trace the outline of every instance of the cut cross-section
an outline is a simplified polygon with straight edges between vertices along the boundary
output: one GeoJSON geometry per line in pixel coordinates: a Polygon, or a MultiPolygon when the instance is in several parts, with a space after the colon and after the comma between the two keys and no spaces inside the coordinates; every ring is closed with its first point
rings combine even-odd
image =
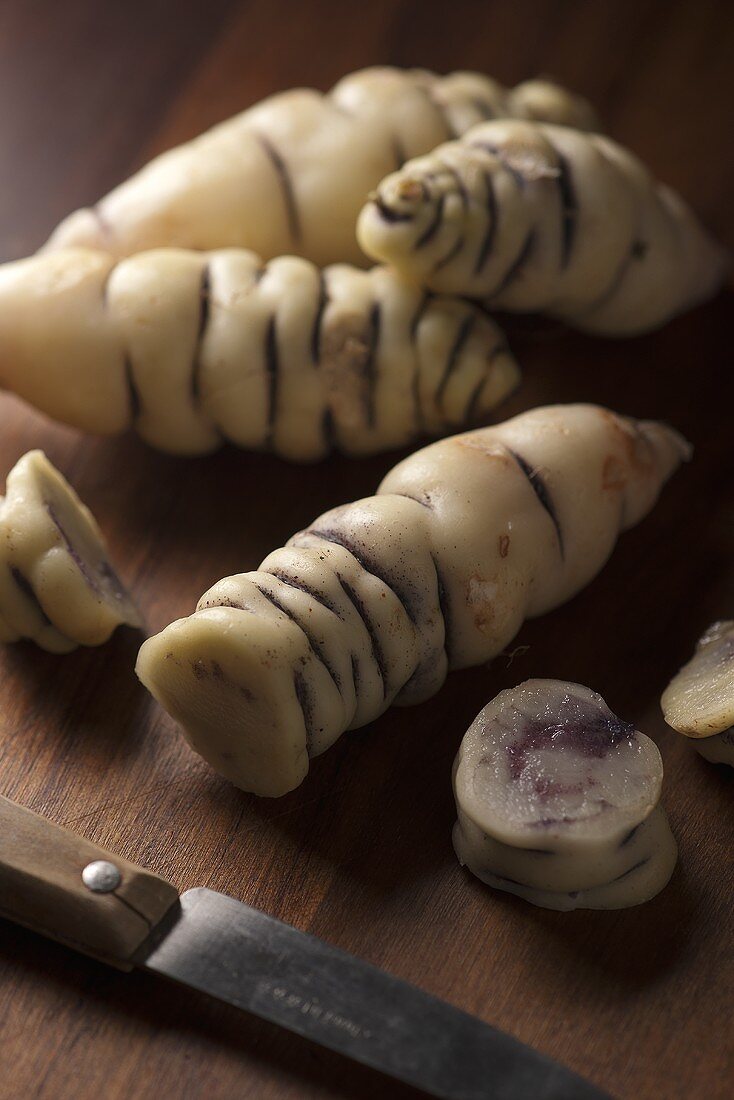
{"type": "Polygon", "coordinates": [[[654,742],[615,715],[598,694],[580,685],[552,680],[530,680],[501,693],[484,708],[465,735],[455,766],[454,782],[458,813],[454,842],[460,861],[482,880],[545,907],[558,909],[626,907],[651,898],[667,883],[676,861],[676,845],[659,802],[663,775],[661,758],[654,742]]]}

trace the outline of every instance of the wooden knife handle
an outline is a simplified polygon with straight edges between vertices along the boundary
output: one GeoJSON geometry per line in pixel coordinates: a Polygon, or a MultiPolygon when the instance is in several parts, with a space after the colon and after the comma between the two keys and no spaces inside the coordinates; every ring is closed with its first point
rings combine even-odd
{"type": "Polygon", "coordinates": [[[135,952],[178,900],[177,890],[165,880],[99,848],[91,842],[0,796],[0,915],[80,951],[126,970],[132,969],[135,952]]]}

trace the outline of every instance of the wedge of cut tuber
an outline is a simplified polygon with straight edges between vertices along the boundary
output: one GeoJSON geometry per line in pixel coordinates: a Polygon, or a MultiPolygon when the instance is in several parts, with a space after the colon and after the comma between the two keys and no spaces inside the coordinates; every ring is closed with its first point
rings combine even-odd
{"type": "Polygon", "coordinates": [[[105,642],[121,623],[139,627],[142,620],[109,561],[101,534],[93,516],[41,451],[31,451],[22,457],[7,476],[6,496],[0,499],[0,642],[13,642],[25,638],[54,653],[67,653],[80,645],[95,646],[105,642]]]}
{"type": "Polygon", "coordinates": [[[0,383],[53,417],[85,430],[106,434],[133,428],[151,445],[172,453],[193,454],[210,451],[226,442],[254,450],[270,450],[292,461],[313,461],[336,449],[355,456],[402,446],[424,435],[440,435],[482,421],[516,386],[520,375],[501,331],[476,305],[454,298],[427,295],[383,267],[365,271],[343,264],[321,270],[305,260],[283,256],[265,265],[255,253],[234,249],[207,253],[170,249],[147,252],[122,261],[88,249],[70,249],[0,266],[0,383]]]}
{"type": "Polygon", "coordinates": [[[653,898],[667,883],[677,861],[677,847],[660,802],[663,773],[662,761],[654,742],[614,714],[599,695],[587,688],[568,682],[534,679],[504,691],[483,708],[464,737],[454,767],[454,787],[458,816],[453,839],[459,861],[483,881],[546,908],[565,910],[580,908],[611,909],[635,905],[653,898]]]}
{"type": "Polygon", "coordinates": [[[603,566],[621,533],[649,512],[665,482],[689,451],[677,432],[659,423],[627,419],[597,406],[571,405],[535,409],[502,424],[453,437],[419,451],[392,469],[374,496],[331,510],[266,558],[257,571],[226,578],[203,595],[194,614],[172,624],[141,647],[137,668],[141,680],[181,725],[195,750],[238,786],[262,795],[279,796],[302,783],[312,758],[326,750],[347,730],[372,722],[392,704],[418,703],[439,690],[449,670],[481,664],[504,650],[526,618],[540,615],[575,595],[603,566]]]}
{"type": "Polygon", "coordinates": [[[493,309],[550,314],[586,331],[613,336],[631,335],[656,328],[676,314],[710,297],[720,286],[729,267],[729,255],[706,233],[680,198],[654,180],[636,157],[609,138],[564,127],[502,120],[473,127],[462,138],[410,162],[384,180],[360,214],[357,235],[366,253],[434,291],[480,299],[493,309]]]}
{"type": "Polygon", "coordinates": [[[481,74],[460,72],[441,77],[428,71],[375,67],[346,76],[326,95],[311,89],[297,89],[272,96],[189,142],[158,157],[91,208],[72,213],[55,231],[46,248],[93,247],[121,257],[146,249],[170,246],[199,249],[250,247],[267,259],[290,252],[322,265],[341,261],[365,264],[353,231],[357,215],[367,193],[406,159],[425,153],[484,119],[498,117],[539,118],[572,126],[593,127],[596,120],[587,102],[546,81],[529,81],[509,91],[481,74]]]}
{"type": "Polygon", "coordinates": [[[712,762],[734,765],[734,620],[715,622],[699,640],[693,657],[673,678],[661,697],[661,704],[665,720],[674,729],[692,739],[695,747],[700,754],[712,762]]]}

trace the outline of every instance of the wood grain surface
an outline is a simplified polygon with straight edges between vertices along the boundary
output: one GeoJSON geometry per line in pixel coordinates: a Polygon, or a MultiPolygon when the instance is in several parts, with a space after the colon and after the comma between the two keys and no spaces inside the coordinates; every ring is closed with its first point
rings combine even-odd
{"type": "MultiPolygon", "coordinates": [[[[732,299],[728,293],[650,337],[616,342],[584,338],[547,323],[511,322],[510,337],[527,377],[507,414],[547,401],[595,400],[627,413],[669,419],[694,442],[695,460],[673,479],[652,517],[625,537],[604,573],[568,606],[523,628],[515,654],[452,677],[439,696],[420,707],[393,711],[372,726],[344,737],[314,765],[303,787],[279,801],[257,801],[220,781],[189,750],[132,674],[140,636],[123,630],[105,647],[58,658],[21,643],[0,656],[0,792],[171,880],[181,889],[200,884],[232,894],[371,961],[514,1033],[621,1097],[714,1100],[732,1095],[731,1011],[734,982],[732,773],[704,762],[661,722],[659,693],[711,619],[734,616],[734,551],[732,299]],[[568,677],[599,690],[615,710],[658,740],[666,766],[666,804],[680,845],[680,863],[668,888],[650,904],[624,912],[556,914],[489,891],[458,867],[449,838],[454,815],[449,769],[461,735],[480,707],[499,690],[529,676],[568,677]]],[[[593,99],[611,135],[633,147],[734,248],[734,148],[732,144],[734,6],[724,1],[497,2],[210,0],[205,3],[3,0],[0,10],[0,258],[33,252],[64,213],[93,200],[153,154],[273,91],[300,83],[326,88],[346,71],[374,62],[485,70],[508,84],[537,73],[551,74],[593,99]]],[[[364,1098],[414,1095],[307,1043],[144,974],[122,975],[10,924],[0,923],[0,1096],[4,1098],[364,1098]]],[[[153,630],[190,611],[203,590],[221,576],[250,568],[323,509],[371,492],[396,456],[299,468],[228,449],[207,459],[179,460],[155,453],[133,438],[99,441],[53,425],[5,395],[0,399],[2,475],[29,448],[41,446],[93,508],[153,630]]]]}

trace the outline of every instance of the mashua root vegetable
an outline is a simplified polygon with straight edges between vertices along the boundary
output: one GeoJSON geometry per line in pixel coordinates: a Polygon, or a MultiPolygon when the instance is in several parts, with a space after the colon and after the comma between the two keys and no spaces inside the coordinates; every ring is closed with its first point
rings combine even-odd
{"type": "Polygon", "coordinates": [[[383,267],[366,272],[343,264],[321,270],[305,260],[284,256],[264,265],[255,253],[234,249],[205,253],[172,249],[147,252],[121,261],[94,250],[71,249],[0,266],[0,384],[55,418],[82,429],[107,435],[133,427],[151,445],[170,452],[191,454],[210,451],[225,441],[250,449],[266,449],[298,462],[319,459],[334,447],[354,456],[401,446],[425,434],[442,434],[479,421],[515,387],[519,375],[501,332],[479,308],[463,301],[427,295],[383,267]]]}
{"type": "Polygon", "coordinates": [[[406,159],[420,155],[482,120],[499,116],[538,118],[573,126],[592,127],[595,120],[588,103],[545,81],[529,81],[509,91],[481,74],[457,72],[442,78],[427,71],[372,67],[343,78],[328,95],[302,88],[271,97],[193,140],[158,157],[92,208],[78,211],[61,223],[46,247],[90,246],[121,256],[152,248],[171,246],[208,250],[233,246],[251,248],[267,259],[293,253],[321,265],[337,262],[365,263],[354,236],[354,224],[367,193],[406,159]]]}
{"type": "Polygon", "coordinates": [[[698,641],[694,655],[673,678],[662,695],[661,704],[665,720],[672,728],[690,738],[700,755],[714,763],[724,763],[734,767],[734,621],[727,620],[714,623],[698,641]]]}
{"type": "Polygon", "coordinates": [[[541,907],[566,911],[578,908],[615,909],[639,904],[655,896],[667,883],[676,864],[677,848],[660,800],[663,774],[661,756],[654,742],[615,715],[598,694],[580,685],[551,680],[530,680],[501,693],[482,710],[464,736],[454,767],[454,788],[458,814],[453,840],[459,861],[486,884],[517,895],[541,907]]]}
{"type": "Polygon", "coordinates": [[[119,624],[141,626],[141,619],[109,561],[101,534],[93,516],[41,451],[32,451],[23,456],[7,476],[6,497],[0,497],[0,642],[13,642],[25,638],[54,653],[67,653],[79,645],[94,646],[105,642],[119,624]]]}
{"type": "Polygon", "coordinates": [[[136,669],[142,681],[182,726],[193,748],[236,785],[262,795],[280,796],[303,782],[311,758],[323,752],[347,730],[373,721],[391,705],[423,702],[440,688],[449,670],[480,664],[502,652],[526,618],[540,615],[573,596],[601,569],[621,532],[647,514],[667,478],[687,454],[687,446],[674,430],[654,422],[629,420],[592,405],[538,408],[497,426],[457,436],[429,446],[395,466],[373,496],[329,511],[264,560],[258,571],[222,579],[200,599],[196,613],[174,623],[142,645],[136,669]]]}
{"type": "Polygon", "coordinates": [[[472,128],[461,140],[444,145],[386,178],[361,212],[357,235],[366,253],[437,292],[465,295],[502,310],[548,313],[589,332],[621,336],[654,329],[674,315],[709,297],[721,285],[729,258],[698,224],[691,212],[671,190],[655,182],[640,162],[630,153],[606,137],[551,125],[499,120],[472,128]]]}

